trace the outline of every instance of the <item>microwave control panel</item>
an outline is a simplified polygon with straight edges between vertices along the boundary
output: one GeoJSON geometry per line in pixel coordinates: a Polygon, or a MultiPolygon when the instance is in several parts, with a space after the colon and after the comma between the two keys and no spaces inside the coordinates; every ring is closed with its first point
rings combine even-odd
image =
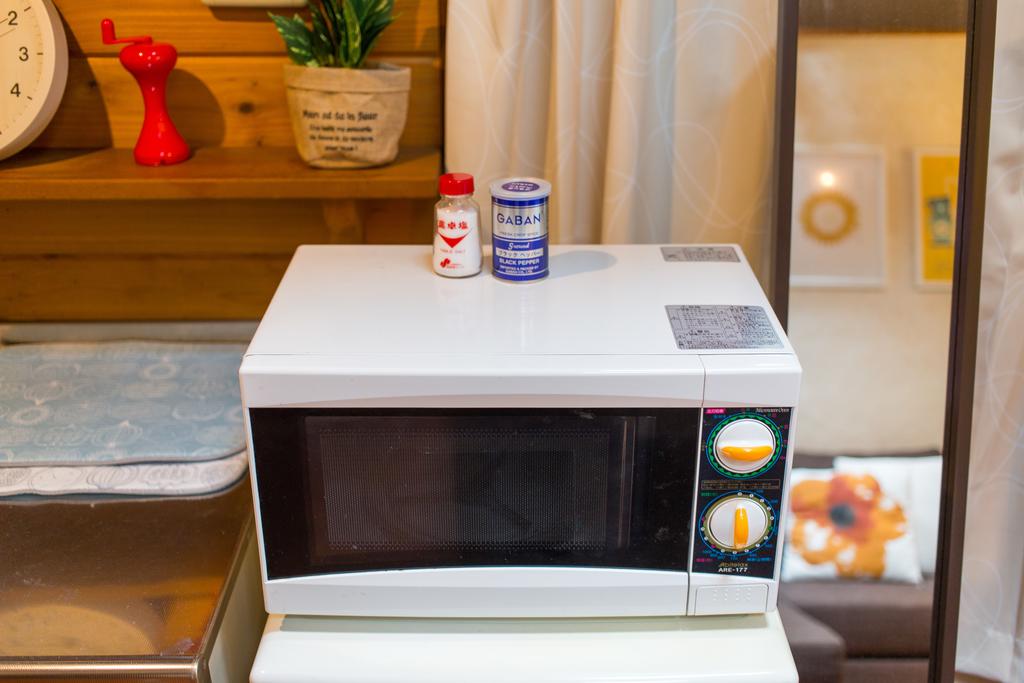
{"type": "Polygon", "coordinates": [[[790,408],[707,408],[703,410],[696,497],[697,516],[692,558],[692,572],[773,578],[779,538],[791,412],[790,408]]]}

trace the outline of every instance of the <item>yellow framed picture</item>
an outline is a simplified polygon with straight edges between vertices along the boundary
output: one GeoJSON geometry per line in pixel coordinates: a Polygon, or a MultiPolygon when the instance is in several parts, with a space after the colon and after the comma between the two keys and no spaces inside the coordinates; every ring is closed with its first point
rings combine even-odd
{"type": "Polygon", "coordinates": [[[949,288],[952,282],[954,257],[959,159],[956,149],[919,148],[914,150],[915,261],[916,283],[923,288],[949,288]]]}

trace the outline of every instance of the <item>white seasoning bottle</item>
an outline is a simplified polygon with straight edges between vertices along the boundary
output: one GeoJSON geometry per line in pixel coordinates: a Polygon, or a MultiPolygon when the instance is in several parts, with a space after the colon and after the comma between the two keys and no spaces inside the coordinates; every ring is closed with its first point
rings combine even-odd
{"type": "Polygon", "coordinates": [[[474,180],[472,175],[463,173],[447,173],[439,178],[439,191],[442,196],[435,206],[435,224],[433,248],[433,268],[437,274],[448,277],[467,277],[480,273],[482,266],[482,257],[480,233],[480,208],[473,198],[474,180]]]}

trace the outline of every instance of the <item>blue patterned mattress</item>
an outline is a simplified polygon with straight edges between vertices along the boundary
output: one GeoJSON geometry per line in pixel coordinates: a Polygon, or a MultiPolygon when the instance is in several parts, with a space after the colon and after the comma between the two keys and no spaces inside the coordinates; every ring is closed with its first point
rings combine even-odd
{"type": "Polygon", "coordinates": [[[123,493],[200,493],[236,480],[245,472],[245,442],[237,373],[245,346],[234,344],[208,343],[103,342],[0,345],[0,496],[16,493],[114,492],[123,493]]]}

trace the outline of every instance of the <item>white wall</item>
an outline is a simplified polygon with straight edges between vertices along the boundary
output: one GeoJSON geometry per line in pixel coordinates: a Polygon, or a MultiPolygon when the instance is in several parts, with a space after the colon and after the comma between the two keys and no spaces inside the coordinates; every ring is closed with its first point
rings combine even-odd
{"type": "Polygon", "coordinates": [[[950,299],[949,291],[924,291],[915,287],[913,262],[914,202],[911,149],[916,146],[959,147],[965,41],[963,34],[801,34],[799,46],[796,133],[797,145],[870,144],[886,148],[888,183],[888,285],[872,290],[792,288],[789,333],[805,370],[796,445],[803,451],[821,453],[869,453],[938,449],[942,442],[950,299]]]}

